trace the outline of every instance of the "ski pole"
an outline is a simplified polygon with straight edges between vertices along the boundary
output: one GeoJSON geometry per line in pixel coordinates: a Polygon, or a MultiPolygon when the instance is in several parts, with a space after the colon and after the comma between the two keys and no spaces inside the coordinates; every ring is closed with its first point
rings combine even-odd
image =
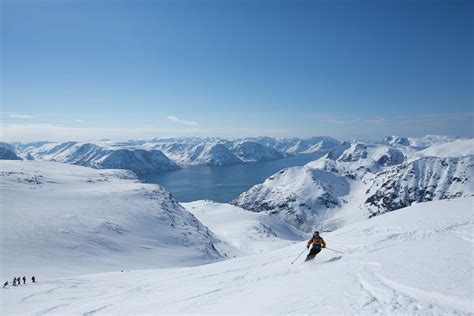
{"type": "Polygon", "coordinates": [[[306,251],[306,247],[291,263],[291,264],[295,264],[293,263],[306,251]]]}
{"type": "Polygon", "coordinates": [[[338,253],[345,254],[343,252],[339,251],[326,247],[324,248],[338,253]]]}

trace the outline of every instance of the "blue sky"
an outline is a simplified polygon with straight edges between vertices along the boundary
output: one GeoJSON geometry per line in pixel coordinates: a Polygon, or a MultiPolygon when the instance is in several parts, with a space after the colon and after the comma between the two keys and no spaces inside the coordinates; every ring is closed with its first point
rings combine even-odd
{"type": "Polygon", "coordinates": [[[98,138],[126,139],[165,136],[302,136],[327,135],[342,139],[377,139],[389,134],[408,136],[439,134],[473,136],[474,109],[473,100],[473,29],[474,6],[472,1],[249,1],[182,1],[56,0],[46,1],[4,0],[1,5],[2,65],[1,123],[3,140],[69,139],[86,140],[98,138]]]}

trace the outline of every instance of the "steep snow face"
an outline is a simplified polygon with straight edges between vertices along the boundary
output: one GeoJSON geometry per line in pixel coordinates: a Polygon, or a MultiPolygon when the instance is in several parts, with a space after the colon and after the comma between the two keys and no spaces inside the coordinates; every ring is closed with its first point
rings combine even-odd
{"type": "Polygon", "coordinates": [[[72,164],[102,169],[124,169],[133,171],[139,173],[167,171],[179,169],[178,165],[169,159],[161,152],[157,150],[147,150],[135,148],[129,148],[131,149],[106,147],[90,143],[67,142],[59,144],[53,143],[44,144],[37,147],[19,147],[28,157],[24,156],[29,160],[34,159],[67,163],[72,164]]]}
{"type": "Polygon", "coordinates": [[[434,200],[449,199],[457,197],[474,195],[474,183],[473,179],[474,171],[474,155],[462,158],[450,158],[428,157],[422,158],[407,162],[402,165],[392,167],[377,174],[372,180],[372,186],[366,191],[367,199],[364,204],[372,215],[376,215],[408,206],[415,202],[422,202],[434,200]]]}
{"type": "Polygon", "coordinates": [[[21,158],[17,156],[14,152],[6,148],[2,147],[0,147],[0,160],[22,160],[21,158]]]}
{"type": "Polygon", "coordinates": [[[264,161],[276,160],[283,158],[284,155],[272,148],[264,146],[255,142],[247,141],[242,141],[234,144],[231,150],[239,159],[245,162],[264,161]]]}
{"type": "Polygon", "coordinates": [[[257,185],[253,187],[248,191],[241,194],[234,200],[231,203],[251,211],[258,212],[266,211],[305,232],[309,232],[315,228],[320,226],[321,222],[326,218],[328,209],[341,206],[341,202],[340,197],[348,194],[350,188],[346,177],[325,170],[315,169],[305,166],[285,169],[270,177],[262,184],[257,185]]]}
{"type": "Polygon", "coordinates": [[[367,220],[323,235],[328,247],[344,253],[340,254],[326,248],[311,262],[303,263],[306,252],[294,264],[290,264],[305,248],[304,242],[278,250],[192,268],[127,271],[60,279],[37,276],[40,283],[2,289],[1,309],[3,314],[33,314],[84,315],[92,313],[100,315],[189,314],[248,314],[383,315],[470,315],[474,314],[472,276],[473,267],[472,252],[474,221],[472,209],[474,198],[461,198],[448,201],[438,201],[419,204],[367,220]]]}
{"type": "Polygon", "coordinates": [[[221,242],[191,214],[179,204],[161,186],[140,183],[132,172],[120,170],[99,170],[59,163],[32,161],[0,161],[1,214],[1,278],[8,278],[19,273],[32,275],[59,276],[125,269],[131,269],[197,265],[220,259],[223,255],[215,247],[221,242]]]}

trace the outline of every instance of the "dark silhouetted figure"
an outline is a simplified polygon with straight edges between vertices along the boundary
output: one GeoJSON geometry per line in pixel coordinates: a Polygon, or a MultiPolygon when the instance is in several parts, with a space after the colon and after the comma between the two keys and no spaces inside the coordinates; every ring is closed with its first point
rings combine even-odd
{"type": "Polygon", "coordinates": [[[22,279],[23,280],[23,284],[26,284],[26,278],[24,275],[22,279]]]}
{"type": "Polygon", "coordinates": [[[36,281],[35,276],[33,276],[32,279],[32,283],[35,283],[36,281]]]}
{"type": "Polygon", "coordinates": [[[14,278],[13,281],[13,286],[14,286],[18,285],[16,283],[16,278],[14,278]]]}
{"type": "Polygon", "coordinates": [[[4,283],[3,288],[6,288],[8,285],[9,284],[8,281],[4,283]]]}
{"type": "Polygon", "coordinates": [[[21,285],[21,278],[19,277],[18,276],[17,281],[18,285],[21,285]]]}

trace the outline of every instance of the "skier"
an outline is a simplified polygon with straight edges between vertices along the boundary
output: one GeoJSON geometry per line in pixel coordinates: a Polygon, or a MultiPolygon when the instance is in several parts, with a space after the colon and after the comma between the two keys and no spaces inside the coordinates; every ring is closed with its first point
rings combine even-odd
{"type": "Polygon", "coordinates": [[[32,283],[35,283],[36,281],[35,276],[33,276],[32,279],[32,283]]]}
{"type": "Polygon", "coordinates": [[[3,288],[6,288],[8,285],[8,281],[6,281],[3,286],[3,288]]]}
{"type": "Polygon", "coordinates": [[[17,279],[17,284],[20,285],[21,285],[21,279],[19,276],[17,279]]]}
{"type": "Polygon", "coordinates": [[[13,286],[14,286],[18,285],[16,283],[16,278],[14,278],[13,281],[13,286]]]}
{"type": "Polygon", "coordinates": [[[319,232],[317,230],[313,235],[308,241],[307,244],[307,248],[309,249],[312,243],[312,247],[310,251],[310,252],[305,260],[305,261],[309,261],[314,259],[317,254],[321,251],[321,249],[326,247],[326,244],[322,237],[319,236],[319,232]]]}
{"type": "Polygon", "coordinates": [[[22,279],[23,280],[23,284],[26,284],[26,278],[24,275],[22,279]]]}

